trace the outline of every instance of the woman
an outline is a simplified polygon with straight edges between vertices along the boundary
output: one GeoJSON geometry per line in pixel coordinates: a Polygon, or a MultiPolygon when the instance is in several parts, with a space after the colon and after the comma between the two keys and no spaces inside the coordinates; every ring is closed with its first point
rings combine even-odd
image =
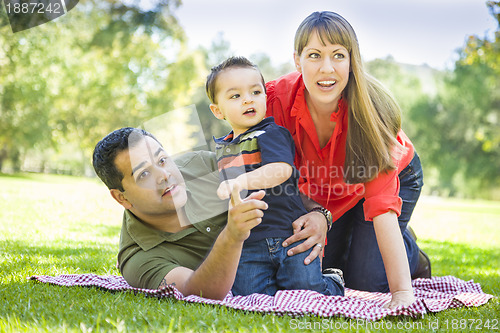
{"type": "Polygon", "coordinates": [[[295,235],[284,242],[284,247],[300,239],[308,238],[306,242],[289,251],[290,256],[316,244],[306,263],[322,251],[327,226],[317,211],[329,218],[329,210],[333,216],[333,227],[328,232],[322,267],[338,267],[344,271],[346,287],[370,291],[391,292],[392,298],[388,306],[408,305],[415,301],[411,284],[411,277],[430,277],[430,262],[417,245],[407,225],[423,185],[420,161],[412,144],[401,129],[400,108],[387,91],[375,80],[364,72],[355,31],[344,18],[334,12],[314,12],[303,21],[296,32],[294,59],[297,71],[267,83],[268,108],[267,115],[275,117],[276,123],[290,130],[296,145],[295,163],[301,174],[300,190],[315,202],[305,206],[313,207],[318,204],[328,210],[317,209],[294,222],[295,235]]]}

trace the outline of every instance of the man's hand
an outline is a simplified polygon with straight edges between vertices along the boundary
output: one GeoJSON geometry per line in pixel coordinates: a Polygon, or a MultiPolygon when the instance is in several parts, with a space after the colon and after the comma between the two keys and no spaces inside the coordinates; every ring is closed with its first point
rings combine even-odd
{"type": "Polygon", "coordinates": [[[253,193],[245,199],[241,199],[240,194],[241,189],[239,183],[234,183],[231,194],[231,198],[229,206],[227,229],[231,237],[236,241],[242,242],[249,237],[251,229],[262,222],[263,210],[267,210],[268,206],[262,199],[265,195],[265,191],[259,191],[253,193]]]}
{"type": "Polygon", "coordinates": [[[245,199],[241,199],[240,194],[241,189],[238,184],[232,188],[231,199],[229,206],[228,221],[226,226],[219,235],[206,259],[203,262],[195,271],[185,267],[177,267],[171,270],[164,279],[163,284],[174,284],[179,291],[184,295],[202,295],[203,297],[223,300],[233,285],[241,253],[243,242],[250,236],[250,230],[261,222],[263,214],[263,210],[267,209],[267,203],[261,200],[266,195],[264,191],[255,192],[245,199]]]}
{"type": "MultiPolygon", "coordinates": [[[[314,246],[314,248],[304,261],[304,264],[307,265],[315,259],[318,255],[322,254],[325,243],[327,229],[327,225],[324,215],[318,212],[310,212],[310,213],[303,215],[293,222],[293,235],[285,240],[282,245],[285,247],[299,240],[306,239],[303,243],[287,251],[287,255],[291,256],[295,254],[304,252],[314,246]],[[321,247],[315,245],[320,243],[321,247]]],[[[322,259],[321,255],[319,259],[322,259]]]]}
{"type": "Polygon", "coordinates": [[[412,290],[408,291],[397,291],[393,293],[392,294],[391,301],[388,302],[382,307],[391,309],[396,307],[399,306],[408,306],[415,302],[415,298],[412,290]]]}

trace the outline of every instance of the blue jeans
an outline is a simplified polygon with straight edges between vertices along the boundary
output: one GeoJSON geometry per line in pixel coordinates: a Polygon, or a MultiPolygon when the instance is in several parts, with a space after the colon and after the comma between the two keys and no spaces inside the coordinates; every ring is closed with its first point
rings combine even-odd
{"type": "MultiPolygon", "coordinates": [[[[332,228],[327,235],[327,244],[323,261],[323,268],[331,267],[343,269],[346,287],[354,289],[367,291],[388,292],[389,288],[383,261],[378,246],[372,221],[365,221],[363,207],[364,199],[334,222],[332,228]]],[[[423,174],[419,156],[416,154],[408,166],[399,173],[400,186],[399,195],[403,201],[402,210],[398,220],[406,250],[411,274],[418,268],[419,248],[407,230],[407,226],[423,186],[423,174]]]]}
{"type": "MultiPolygon", "coordinates": [[[[325,295],[344,295],[344,288],[341,282],[322,275],[320,261],[318,257],[308,265],[303,264],[305,259],[312,249],[303,253],[292,256],[288,256],[282,244],[285,238],[278,237],[276,238],[268,238],[253,242],[244,243],[243,248],[232,291],[234,295],[248,295],[254,293],[273,295],[279,290],[303,289],[316,291],[325,295]]],[[[301,243],[299,242],[292,245],[295,246],[301,243]]]]}

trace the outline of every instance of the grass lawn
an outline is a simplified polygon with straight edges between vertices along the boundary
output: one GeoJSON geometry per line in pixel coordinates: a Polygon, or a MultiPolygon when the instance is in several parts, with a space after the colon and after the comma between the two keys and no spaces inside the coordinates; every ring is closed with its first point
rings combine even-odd
{"type": "MultiPolygon", "coordinates": [[[[0,332],[177,332],[197,332],[201,331],[220,332],[264,332],[317,331],[326,324],[325,319],[311,316],[296,318],[250,313],[219,307],[185,303],[169,299],[160,300],[124,293],[113,293],[99,290],[75,287],[69,288],[37,283],[25,279],[32,275],[47,275],[93,273],[101,275],[119,274],[115,266],[122,211],[109,195],[105,187],[96,180],[63,176],[28,174],[17,176],[0,175],[0,332]],[[301,330],[296,327],[309,328],[301,330]]],[[[423,197],[418,204],[411,223],[419,238],[419,245],[430,255],[434,276],[453,275],[459,278],[479,282],[485,292],[500,296],[500,202],[466,201],[423,197]]],[[[453,322],[458,325],[460,320],[468,320],[486,330],[484,322],[496,320],[496,331],[500,330],[500,304],[497,298],[478,308],[460,308],[426,316],[422,319],[390,318],[374,323],[355,322],[358,332],[384,331],[389,326],[405,327],[404,331],[451,331],[453,322]]],[[[345,322],[345,327],[353,322],[345,319],[327,319],[327,327],[338,327],[345,322]]],[[[465,330],[456,325],[456,332],[465,330]]]]}

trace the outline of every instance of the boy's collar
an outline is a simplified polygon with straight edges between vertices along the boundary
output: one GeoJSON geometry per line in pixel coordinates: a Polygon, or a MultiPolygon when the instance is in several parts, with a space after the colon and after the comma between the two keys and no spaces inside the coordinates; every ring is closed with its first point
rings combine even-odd
{"type": "Polygon", "coordinates": [[[244,135],[248,133],[253,131],[258,130],[267,125],[270,123],[274,122],[274,117],[270,116],[263,119],[262,121],[255,125],[250,128],[235,138],[234,137],[234,132],[232,131],[224,137],[218,138],[213,137],[215,143],[229,143],[239,139],[240,138],[244,135]]]}

